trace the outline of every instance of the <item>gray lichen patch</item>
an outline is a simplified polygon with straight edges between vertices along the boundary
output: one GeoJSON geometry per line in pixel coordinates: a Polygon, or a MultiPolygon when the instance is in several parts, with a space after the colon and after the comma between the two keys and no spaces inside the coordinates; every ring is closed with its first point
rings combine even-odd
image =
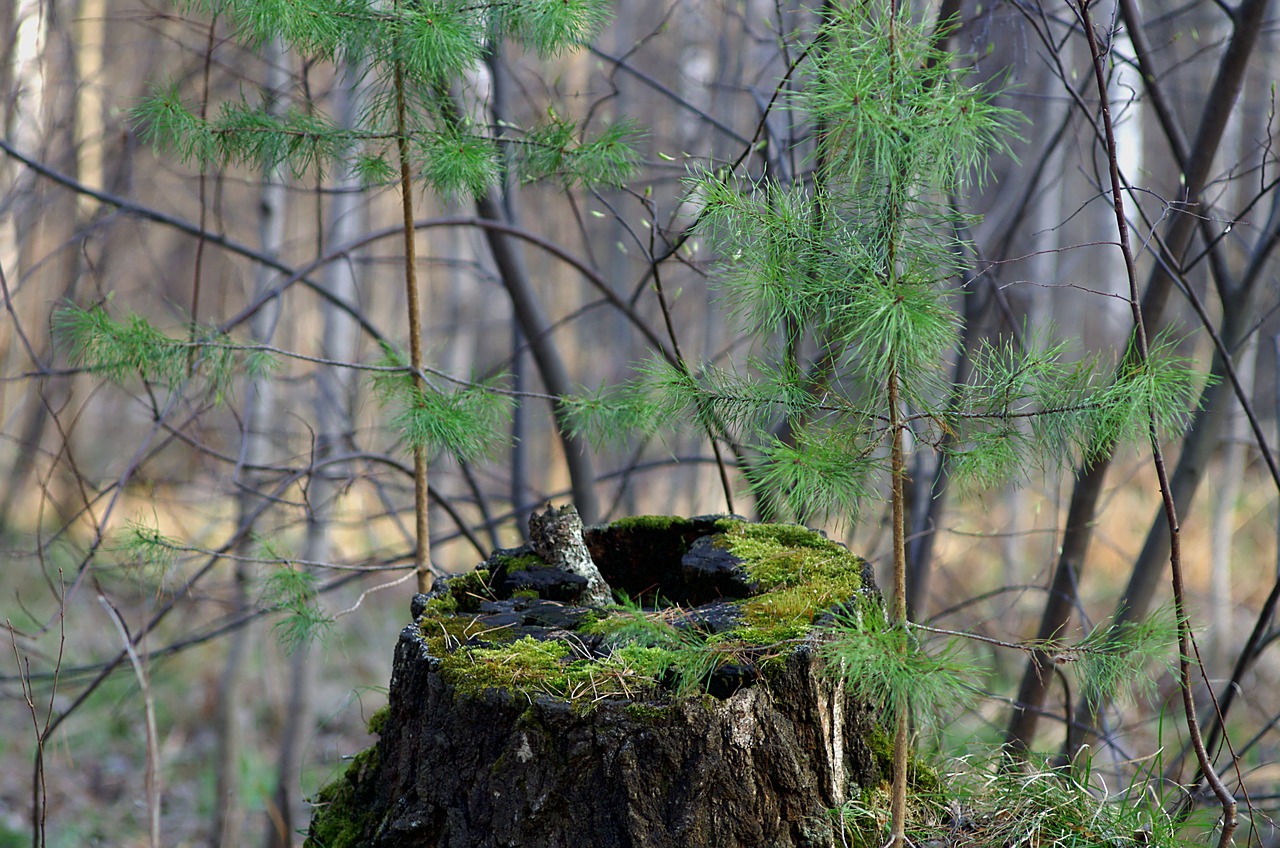
{"type": "Polygon", "coordinates": [[[533,513],[529,520],[530,539],[537,555],[552,568],[581,577],[586,584],[578,600],[583,606],[606,607],[613,603],[612,590],[602,575],[584,541],[584,526],[575,508],[571,504],[558,509],[549,505],[543,513],[533,513]]]}

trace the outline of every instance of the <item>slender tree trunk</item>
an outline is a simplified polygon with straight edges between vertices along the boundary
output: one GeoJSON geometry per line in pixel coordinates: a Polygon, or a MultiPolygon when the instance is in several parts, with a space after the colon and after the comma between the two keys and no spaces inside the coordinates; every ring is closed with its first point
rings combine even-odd
{"type": "MultiPolygon", "coordinates": [[[[549,335],[550,323],[546,316],[524,263],[523,252],[513,240],[500,233],[486,228],[485,236],[501,278],[510,296],[516,317],[525,336],[547,391],[558,398],[570,395],[574,389],[562,357],[549,335]]],[[[553,405],[556,427],[564,452],[576,507],[585,524],[598,521],[599,511],[589,447],[585,441],[570,432],[563,405],[557,400],[553,405]]],[[[501,202],[491,194],[475,200],[479,217],[499,221],[503,220],[501,202]]]]}
{"type": "MultiPolygon", "coordinates": [[[[74,26],[76,49],[77,76],[82,84],[77,86],[76,111],[76,140],[77,172],[81,182],[93,188],[105,188],[104,148],[106,142],[103,118],[104,108],[102,90],[103,59],[107,10],[106,0],[80,0],[81,8],[74,26]]],[[[84,196],[79,198],[82,218],[88,218],[99,208],[96,202],[84,196]]]]}
{"type": "MultiPolygon", "coordinates": [[[[23,98],[6,102],[6,118],[18,142],[30,150],[41,150],[44,160],[73,178],[78,178],[76,144],[79,82],[75,25],[80,13],[80,3],[44,1],[25,21],[13,20],[23,27],[23,45],[39,51],[13,82],[23,86],[23,98]]],[[[48,325],[44,312],[50,299],[75,299],[81,260],[74,241],[78,216],[75,194],[36,179],[25,202],[18,202],[12,210],[14,229],[19,235],[15,264],[5,266],[11,293],[20,289],[47,294],[17,299],[29,340],[46,364],[54,355],[53,343],[42,329],[48,325]]],[[[63,409],[72,402],[73,379],[67,377],[22,383],[24,416],[13,464],[5,476],[5,489],[0,505],[0,527],[8,522],[16,505],[35,502],[29,480],[42,453],[51,409],[63,409]]],[[[71,503],[54,492],[51,502],[55,510],[70,508],[71,503]]],[[[59,474],[48,476],[55,489],[74,483],[59,474]]],[[[16,44],[8,46],[15,60],[21,58],[16,44]]]]}
{"type": "MultiPolygon", "coordinates": [[[[14,85],[16,79],[20,79],[24,76],[17,67],[19,58],[18,28],[20,23],[19,14],[19,3],[14,0],[10,0],[0,6],[0,135],[6,138],[12,139],[17,111],[14,107],[18,102],[14,85]]],[[[7,178],[14,167],[11,163],[0,163],[0,177],[7,178]]],[[[4,179],[4,184],[12,185],[11,181],[4,179]]]]}
{"type": "MultiPolygon", "coordinates": [[[[897,627],[907,628],[905,521],[906,506],[904,488],[906,474],[903,450],[903,426],[900,422],[897,373],[890,373],[888,389],[889,401],[889,421],[891,429],[891,472],[894,576],[892,620],[897,627]]],[[[891,812],[891,848],[902,848],[905,844],[905,829],[908,757],[909,751],[909,707],[904,697],[897,706],[893,764],[891,812]]],[[[903,651],[908,649],[907,640],[903,640],[903,651]]]]}
{"type": "MultiPolygon", "coordinates": [[[[214,727],[217,738],[215,773],[215,803],[209,838],[210,848],[230,848],[241,845],[240,839],[243,812],[240,795],[239,765],[243,748],[243,697],[247,673],[246,664],[249,643],[253,636],[249,625],[237,629],[229,636],[223,670],[219,677],[214,727]]],[[[252,577],[246,563],[236,563],[230,605],[232,616],[244,615],[249,605],[247,586],[252,577]]]]}
{"type": "MultiPolygon", "coordinates": [[[[1248,423],[1237,399],[1231,397],[1223,444],[1220,473],[1212,510],[1211,527],[1210,603],[1212,614],[1210,656],[1212,668],[1225,668],[1229,665],[1234,644],[1231,583],[1232,545],[1237,500],[1240,494],[1249,439],[1248,423]]],[[[1246,343],[1238,361],[1238,372],[1243,384],[1252,388],[1257,349],[1257,338],[1252,336],[1246,343]]]]}
{"type": "MultiPolygon", "coordinates": [[[[254,627],[239,627],[229,636],[228,651],[220,681],[216,724],[219,738],[216,778],[217,793],[210,839],[212,848],[238,848],[242,847],[243,811],[240,796],[239,765],[243,750],[244,700],[249,644],[256,636],[254,627]]],[[[249,523],[259,504],[261,474],[253,468],[267,463],[271,454],[270,423],[273,419],[274,389],[268,377],[247,381],[242,417],[244,423],[239,474],[241,485],[237,497],[239,523],[249,523]]],[[[284,240],[287,197],[285,174],[278,168],[263,174],[259,195],[259,240],[263,254],[278,256],[284,240]]],[[[289,83],[288,55],[279,40],[269,41],[264,50],[264,64],[267,69],[268,108],[277,115],[284,111],[283,94],[289,83]]],[[[250,585],[254,576],[251,564],[241,558],[235,565],[231,613],[234,618],[244,615],[251,609],[250,585]]],[[[250,333],[255,343],[270,343],[280,314],[279,298],[267,302],[250,320],[250,333]]],[[[274,282],[275,274],[264,267],[258,273],[253,294],[255,299],[274,282]]],[[[236,552],[243,556],[252,556],[252,534],[244,533],[236,552]]]]}
{"type": "MultiPolygon", "coordinates": [[[[530,484],[529,446],[527,442],[528,424],[528,408],[519,393],[526,391],[528,359],[524,352],[525,340],[518,317],[513,312],[510,325],[512,354],[511,365],[512,390],[517,393],[513,403],[511,425],[512,444],[509,452],[510,476],[509,494],[511,511],[518,535],[524,539],[529,517],[536,505],[529,500],[530,484]]],[[[495,39],[487,58],[492,86],[489,101],[491,131],[498,137],[502,136],[510,117],[508,109],[508,92],[510,83],[505,63],[502,39],[495,39]]],[[[509,177],[502,186],[501,205],[504,216],[511,224],[519,224],[514,201],[514,178],[508,170],[509,177]]],[[[503,154],[509,166],[510,162],[509,151],[504,146],[503,154]]]]}
{"type": "MultiPolygon", "coordinates": [[[[404,69],[397,59],[394,70],[394,85],[396,116],[396,138],[398,154],[404,254],[404,275],[413,385],[417,392],[423,389],[421,371],[423,364],[421,315],[427,307],[423,304],[417,274],[416,234],[413,209],[414,201],[409,145],[404,69]]],[[[415,564],[418,593],[427,593],[433,581],[430,546],[427,454],[425,445],[413,445],[414,474],[415,564]]]]}

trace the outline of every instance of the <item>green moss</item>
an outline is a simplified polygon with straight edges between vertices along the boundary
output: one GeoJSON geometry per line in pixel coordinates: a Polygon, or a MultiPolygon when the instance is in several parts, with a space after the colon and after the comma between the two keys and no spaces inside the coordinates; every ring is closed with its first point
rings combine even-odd
{"type": "Polygon", "coordinates": [[[627,704],[624,711],[627,716],[634,720],[649,723],[660,723],[666,721],[672,716],[673,706],[669,704],[659,704],[633,701],[627,704]]]}
{"type": "MultiPolygon", "coordinates": [[[[862,586],[862,560],[816,532],[797,525],[748,523],[737,519],[718,520],[716,541],[737,556],[763,593],[738,603],[743,623],[731,631],[711,637],[671,627],[666,619],[632,610],[600,611],[575,628],[580,635],[602,636],[616,648],[607,659],[572,659],[567,644],[523,639],[496,646],[460,647],[476,635],[488,642],[500,641],[491,634],[476,633],[476,623],[430,608],[420,621],[431,654],[443,658],[442,674],[462,692],[474,694],[492,687],[573,700],[586,696],[588,704],[608,695],[635,698],[638,689],[654,690],[664,679],[670,685],[673,670],[681,696],[698,690],[715,667],[726,662],[752,662],[766,675],[784,667],[790,644],[805,635],[822,612],[858,596],[862,586]]],[[[693,525],[688,519],[670,516],[642,516],[616,521],[614,529],[668,530],[693,525]]],[[[542,561],[527,555],[497,560],[500,566],[515,571],[542,561]]],[[[459,600],[478,587],[468,583],[455,590],[451,583],[450,596],[459,600]]]]}
{"type": "Polygon", "coordinates": [[[536,590],[530,589],[520,589],[512,592],[510,597],[514,599],[535,600],[540,600],[540,595],[536,590]]]}
{"type": "MultiPolygon", "coordinates": [[[[910,792],[924,794],[936,793],[941,786],[941,779],[936,769],[924,762],[913,751],[908,753],[908,788],[910,792]]],[[[883,780],[887,783],[892,780],[893,770],[893,739],[884,729],[877,725],[865,735],[864,739],[875,759],[883,780]]]]}
{"type": "MultiPolygon", "coordinates": [[[[766,677],[784,669],[790,644],[808,634],[819,616],[834,607],[861,596],[864,561],[816,532],[797,525],[773,524],[756,525],[735,519],[722,519],[717,526],[724,532],[713,538],[740,559],[750,578],[764,590],[761,594],[735,603],[742,615],[742,626],[705,639],[705,643],[667,646],[677,648],[666,657],[682,681],[690,677],[685,666],[694,663],[697,674],[708,673],[717,663],[751,661],[766,677]],[[707,654],[715,654],[713,665],[708,666],[707,654]]],[[[580,630],[620,642],[642,635],[645,628],[636,626],[636,610],[592,622],[580,630]]],[[[659,517],[644,517],[634,522],[655,522],[659,517]]],[[[655,644],[654,640],[638,639],[643,644],[655,644]]],[[[660,678],[664,669],[654,672],[660,678]]]]}
{"type": "Polygon", "coordinates": [[[693,524],[689,519],[677,516],[664,515],[627,516],[614,522],[609,527],[619,531],[666,531],[676,529],[682,530],[692,528],[693,524]]]}
{"type": "Polygon", "coordinates": [[[912,752],[909,756],[908,765],[908,781],[910,788],[919,794],[930,795],[938,793],[942,788],[942,781],[938,770],[912,752]]]}
{"type": "Polygon", "coordinates": [[[547,565],[544,560],[534,554],[526,554],[517,556],[496,555],[493,560],[496,567],[503,567],[508,574],[526,570],[531,567],[547,565]]]}
{"type": "Polygon", "coordinates": [[[722,544],[742,561],[749,575],[766,592],[782,587],[840,578],[860,586],[862,560],[837,543],[824,538],[815,531],[796,525],[772,524],[754,524],[736,522],[721,536],[722,544]]]}
{"type": "Polygon", "coordinates": [[[314,811],[308,836],[304,843],[304,848],[357,848],[364,843],[364,837],[369,829],[371,812],[373,805],[373,777],[378,765],[379,755],[376,745],[355,756],[342,776],[323,787],[313,801],[314,811]]]}
{"type": "Polygon", "coordinates": [[[597,626],[599,623],[612,619],[613,613],[609,610],[605,609],[589,608],[579,621],[577,627],[573,628],[576,632],[587,633],[593,632],[590,628],[597,626]]]}
{"type": "Polygon", "coordinates": [[[843,603],[856,596],[861,587],[861,576],[850,570],[817,575],[812,580],[776,589],[740,603],[745,625],[738,630],[741,639],[757,644],[769,644],[799,637],[808,631],[816,617],[837,604],[843,603]]]}
{"type": "Polygon", "coordinates": [[[627,645],[619,648],[605,661],[605,665],[614,664],[621,671],[632,671],[640,675],[655,678],[661,677],[677,660],[677,653],[666,648],[635,645],[627,645]]]}
{"type": "Polygon", "coordinates": [[[514,635],[509,627],[487,628],[475,619],[464,615],[434,615],[425,614],[419,618],[418,624],[430,656],[443,658],[456,651],[461,645],[474,638],[490,643],[510,642],[514,635]]]}
{"type": "Polygon", "coordinates": [[[735,628],[731,633],[735,639],[747,645],[760,646],[768,646],[803,638],[811,626],[810,621],[778,621],[776,622],[767,622],[735,628]]]}
{"type": "Polygon", "coordinates": [[[760,524],[732,521],[717,542],[743,561],[743,567],[763,592],[739,603],[745,624],[733,632],[737,639],[752,645],[771,645],[802,637],[821,613],[856,596],[862,587],[862,560],[838,544],[800,525],[760,524]]]}
{"type": "Polygon", "coordinates": [[[582,634],[600,636],[608,638],[624,630],[630,625],[634,623],[634,614],[616,612],[612,614],[598,614],[579,624],[575,631],[582,634]]]}
{"type": "Polygon", "coordinates": [[[583,698],[583,704],[590,704],[602,697],[618,696],[631,697],[654,691],[659,677],[676,661],[672,652],[662,648],[633,645],[622,646],[606,659],[570,659],[570,647],[562,641],[541,641],[526,637],[501,646],[460,648],[442,657],[441,675],[464,695],[476,695],[492,687],[531,695],[541,694],[571,700],[583,698]]]}
{"type": "Polygon", "coordinates": [[[389,717],[390,711],[389,705],[385,705],[373,713],[370,717],[367,723],[367,729],[370,734],[381,736],[383,730],[389,717]]]}
{"type": "Polygon", "coordinates": [[[724,532],[741,539],[771,542],[787,547],[804,547],[833,550],[845,552],[842,546],[826,538],[819,532],[798,524],[772,523],[755,523],[738,520],[730,520],[724,532]]]}
{"type": "Polygon", "coordinates": [[[478,694],[488,688],[513,689],[523,691],[563,691],[568,688],[564,660],[569,652],[568,646],[562,642],[550,641],[543,642],[526,637],[502,646],[490,648],[465,648],[453,651],[442,658],[441,674],[445,681],[454,685],[462,694],[478,694]]]}
{"type": "Polygon", "coordinates": [[[424,616],[431,616],[435,617],[454,613],[458,611],[458,601],[452,592],[449,594],[429,599],[424,606],[424,616]]]}
{"type": "Polygon", "coordinates": [[[447,582],[448,594],[433,598],[426,603],[423,617],[432,616],[446,616],[455,612],[468,613],[478,613],[480,602],[494,598],[489,586],[490,571],[486,569],[480,568],[470,572],[449,577],[447,582]]]}

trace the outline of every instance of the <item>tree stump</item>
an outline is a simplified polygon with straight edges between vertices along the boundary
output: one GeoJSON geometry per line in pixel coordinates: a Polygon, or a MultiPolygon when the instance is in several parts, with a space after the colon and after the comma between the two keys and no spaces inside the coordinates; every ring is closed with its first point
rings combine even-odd
{"type": "Polygon", "coordinates": [[[355,845],[403,848],[559,848],[563,846],[659,848],[832,848],[841,842],[832,811],[862,787],[877,786],[888,774],[883,752],[874,750],[875,719],[825,667],[820,657],[821,625],[834,609],[857,615],[884,615],[867,563],[814,531],[791,525],[754,524],[726,516],[687,519],[654,517],[625,520],[579,534],[602,580],[581,572],[581,555],[547,550],[545,538],[573,538],[573,533],[531,533],[544,546],[498,551],[473,572],[441,581],[430,595],[414,597],[411,622],[396,647],[388,710],[370,724],[381,740],[320,793],[307,844],[319,848],[355,845]],[[606,610],[579,604],[603,585],[640,605],[606,610]],[[573,571],[547,564],[556,558],[579,562],[573,571]]]}

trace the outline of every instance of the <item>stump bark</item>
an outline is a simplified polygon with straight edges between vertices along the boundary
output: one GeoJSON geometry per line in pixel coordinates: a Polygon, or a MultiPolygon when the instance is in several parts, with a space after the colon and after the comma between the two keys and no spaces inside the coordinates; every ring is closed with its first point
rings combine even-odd
{"type": "Polygon", "coordinates": [[[378,722],[379,742],[320,794],[307,845],[320,848],[354,845],[405,848],[558,848],[570,846],[657,848],[831,848],[842,843],[831,811],[861,788],[880,784],[885,766],[868,742],[876,732],[874,718],[825,667],[819,652],[822,616],[834,606],[884,613],[865,563],[812,531],[786,525],[754,525],[721,516],[693,519],[640,519],[586,530],[585,542],[607,585],[645,603],[679,602],[658,612],[603,612],[573,603],[588,581],[543,574],[552,567],[530,547],[497,553],[474,573],[447,581],[429,596],[419,596],[396,648],[388,711],[378,722]],[[815,597],[807,619],[766,626],[797,592],[815,597]]]}

